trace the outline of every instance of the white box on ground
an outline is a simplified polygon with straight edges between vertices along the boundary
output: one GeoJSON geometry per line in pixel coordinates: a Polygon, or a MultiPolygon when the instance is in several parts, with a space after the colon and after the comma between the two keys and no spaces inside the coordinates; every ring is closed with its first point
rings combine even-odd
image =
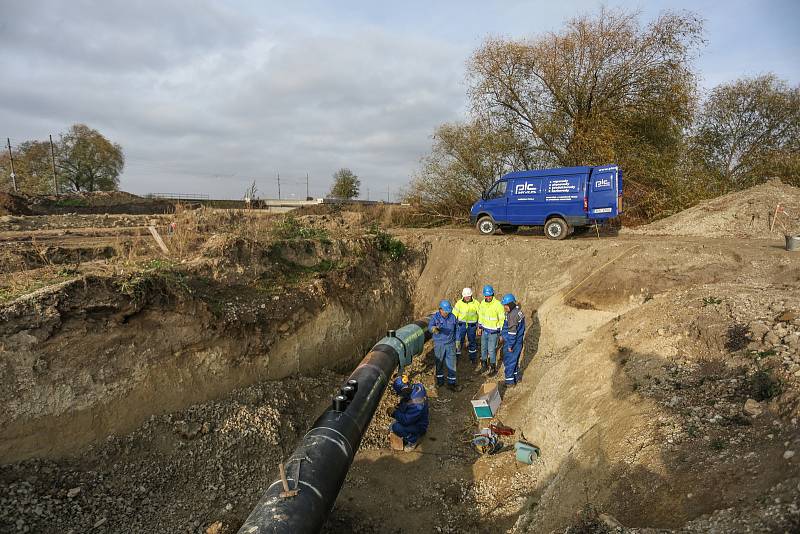
{"type": "Polygon", "coordinates": [[[471,401],[475,415],[479,419],[489,419],[495,416],[498,412],[501,400],[499,391],[496,382],[489,382],[482,385],[481,388],[471,401]]]}

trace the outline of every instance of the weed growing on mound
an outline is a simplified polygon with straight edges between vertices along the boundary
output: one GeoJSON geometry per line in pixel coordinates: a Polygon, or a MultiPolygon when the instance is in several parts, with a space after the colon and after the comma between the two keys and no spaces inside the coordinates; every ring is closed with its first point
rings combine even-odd
{"type": "Polygon", "coordinates": [[[175,265],[172,261],[164,259],[153,259],[144,263],[141,269],[120,280],[115,280],[115,285],[120,292],[128,296],[136,302],[143,302],[149,290],[160,284],[173,288],[179,288],[191,293],[184,273],[174,270],[175,265]]]}
{"type": "Polygon", "coordinates": [[[273,233],[276,238],[284,240],[297,239],[318,239],[323,240],[328,239],[328,233],[324,230],[305,226],[292,215],[285,215],[282,219],[275,223],[273,227],[273,233]]]}
{"type": "Polygon", "coordinates": [[[730,352],[736,352],[745,348],[746,348],[749,342],[749,330],[746,325],[738,324],[734,324],[729,327],[727,331],[727,338],[725,344],[725,348],[730,352]]]}
{"type": "Polygon", "coordinates": [[[782,385],[780,381],[774,378],[769,370],[759,369],[748,380],[749,393],[752,398],[759,402],[769,400],[778,395],[782,392],[782,385]]]}
{"type": "Polygon", "coordinates": [[[404,256],[407,250],[405,245],[403,242],[384,231],[376,225],[372,225],[367,233],[375,236],[376,244],[377,249],[383,253],[387,253],[392,260],[396,260],[404,256]]]}

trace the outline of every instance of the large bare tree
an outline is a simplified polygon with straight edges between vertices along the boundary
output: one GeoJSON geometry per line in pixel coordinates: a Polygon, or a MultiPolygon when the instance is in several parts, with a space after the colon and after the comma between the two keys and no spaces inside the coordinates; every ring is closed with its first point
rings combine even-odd
{"type": "Polygon", "coordinates": [[[693,153],[707,174],[708,186],[712,194],[720,194],[729,191],[749,187],[775,175],[790,183],[800,186],[800,86],[791,87],[772,74],[751,78],[745,78],[716,87],[711,93],[699,115],[693,138],[693,153]]]}

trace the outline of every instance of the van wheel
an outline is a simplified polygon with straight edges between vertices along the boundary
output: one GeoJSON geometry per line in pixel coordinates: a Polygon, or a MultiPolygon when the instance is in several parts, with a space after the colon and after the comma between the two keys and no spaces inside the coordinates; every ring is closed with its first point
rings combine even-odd
{"type": "Polygon", "coordinates": [[[516,233],[519,229],[519,226],[513,225],[501,225],[500,228],[503,234],[512,234],[516,233]]]}
{"type": "Polygon", "coordinates": [[[554,217],[546,222],[544,229],[545,234],[547,238],[555,240],[564,240],[569,234],[569,226],[562,218],[554,217]]]}
{"type": "Polygon", "coordinates": [[[476,227],[481,234],[486,235],[491,235],[495,233],[497,227],[495,223],[490,216],[484,216],[478,220],[476,227]]]}

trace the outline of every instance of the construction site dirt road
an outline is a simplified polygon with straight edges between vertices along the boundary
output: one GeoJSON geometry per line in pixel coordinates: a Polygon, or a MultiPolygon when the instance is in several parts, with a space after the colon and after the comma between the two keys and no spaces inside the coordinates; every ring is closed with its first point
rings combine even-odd
{"type": "MultiPolygon", "coordinates": [[[[146,236],[102,237],[97,247],[113,247],[111,252],[72,256],[52,253],[37,262],[28,249],[5,247],[0,312],[0,469],[0,532],[236,532],[291,450],[352,367],[386,331],[432,311],[441,298],[456,299],[462,288],[493,284],[498,293],[514,292],[529,319],[519,387],[504,392],[499,418],[541,448],[541,457],[530,466],[516,462],[512,450],[484,457],[469,446],[476,425],[469,401],[484,381],[463,359],[458,365],[463,391],[436,390],[430,346],[409,370],[430,391],[431,428],[415,452],[391,452],[387,442],[389,394],[382,401],[325,528],[326,532],[565,532],[792,532],[800,523],[800,293],[800,257],[782,248],[782,236],[760,226],[749,235],[679,236],[627,232],[552,242],[532,233],[486,238],[466,229],[374,229],[368,215],[341,213],[270,218],[207,212],[159,216],[176,223],[168,257],[156,251],[146,236]]],[[[13,224],[34,225],[37,219],[23,216],[13,224]]],[[[36,232],[27,226],[3,234],[36,232]]]]}

